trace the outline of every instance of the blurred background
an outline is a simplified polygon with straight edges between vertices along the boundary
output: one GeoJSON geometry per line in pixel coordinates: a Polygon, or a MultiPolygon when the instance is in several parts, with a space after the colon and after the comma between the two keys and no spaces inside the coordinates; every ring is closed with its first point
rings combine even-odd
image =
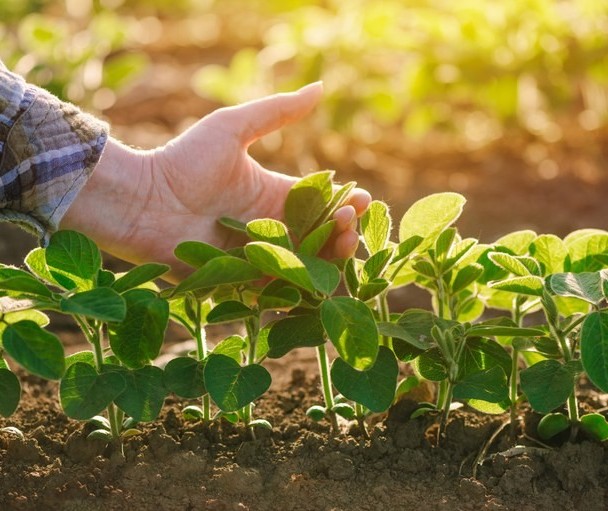
{"type": "MultiPolygon", "coordinates": [[[[63,98],[110,121],[115,137],[135,146],[149,148],[161,145],[213,109],[280,91],[289,91],[321,78],[326,86],[323,103],[307,120],[269,136],[252,147],[252,154],[269,168],[296,175],[327,168],[336,169],[339,181],[354,180],[391,206],[396,222],[411,203],[428,193],[451,190],[465,194],[469,203],[458,225],[464,235],[490,242],[510,231],[527,228],[562,235],[580,227],[608,227],[608,2],[597,0],[253,0],[0,0],[0,57],[10,69],[63,98]]],[[[17,264],[36,241],[12,227],[0,224],[0,262],[17,264]]]]}

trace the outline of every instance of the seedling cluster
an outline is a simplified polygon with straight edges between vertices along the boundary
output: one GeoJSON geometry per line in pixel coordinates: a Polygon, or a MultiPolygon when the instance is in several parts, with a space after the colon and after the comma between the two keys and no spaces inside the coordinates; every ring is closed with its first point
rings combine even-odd
{"type": "MultiPolygon", "coordinates": [[[[513,436],[523,400],[543,416],[538,427],[539,438],[548,439],[569,429],[572,439],[581,431],[600,440],[608,439],[608,422],[599,412],[581,415],[577,400],[577,383],[583,374],[601,391],[608,392],[608,232],[594,229],[577,230],[564,238],[525,230],[511,233],[488,245],[460,236],[455,225],[466,201],[457,193],[438,193],[415,202],[398,223],[398,241],[392,241],[392,220],[386,203],[374,201],[359,222],[366,257],[328,261],[319,255],[334,229],[333,213],[344,203],[355,183],[337,187],[329,170],[303,178],[289,191],[283,220],[257,219],[244,224],[234,219],[220,219],[226,227],[243,232],[244,246],[226,251],[201,242],[188,241],[176,246],[175,257],[192,267],[192,273],[176,286],[161,289],[153,282],[170,269],[162,264],[143,264],[119,276],[103,268],[99,248],[84,235],[71,231],[55,232],[47,247],[30,251],[23,268],[0,266],[0,353],[38,377],[59,381],[59,398],[66,416],[96,424],[93,436],[113,441],[138,432],[136,423],[156,420],[169,393],[195,402],[182,410],[185,416],[196,420],[241,422],[254,433],[257,427],[271,428],[269,421],[255,416],[254,403],[270,388],[271,376],[263,364],[266,358],[279,359],[295,348],[315,348],[318,360],[321,384],[320,402],[306,411],[311,420],[328,420],[336,432],[339,418],[358,422],[364,435],[367,416],[386,410],[424,380],[436,382],[436,401],[419,404],[411,418],[426,413],[436,414],[442,439],[451,409],[459,402],[485,413],[510,415],[513,436]],[[66,356],[60,339],[46,329],[49,311],[72,316],[91,346],[88,350],[66,356]],[[196,351],[173,359],[163,369],[152,364],[161,351],[169,320],[182,324],[196,341],[196,351]],[[419,286],[431,293],[432,309],[389,310],[389,292],[404,286],[419,286]],[[207,324],[236,323],[242,327],[211,348],[206,341],[207,324]]],[[[9,417],[20,401],[21,385],[4,358],[0,358],[0,415],[9,417]]]]}

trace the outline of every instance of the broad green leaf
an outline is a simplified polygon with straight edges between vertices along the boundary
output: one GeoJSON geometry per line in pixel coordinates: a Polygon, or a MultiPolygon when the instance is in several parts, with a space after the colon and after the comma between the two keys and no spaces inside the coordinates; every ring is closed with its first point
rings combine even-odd
{"type": "Polygon", "coordinates": [[[246,339],[239,335],[232,335],[219,342],[213,349],[213,353],[227,356],[234,359],[238,363],[242,362],[243,358],[243,352],[247,345],[246,339]]]}
{"type": "Polygon", "coordinates": [[[372,201],[365,213],[362,216],[360,220],[360,227],[364,243],[370,256],[386,248],[388,242],[391,234],[392,222],[388,207],[384,202],[378,201],[372,201]]]}
{"type": "Polygon", "coordinates": [[[608,312],[591,312],[585,319],[581,328],[580,337],[581,360],[584,368],[590,380],[600,389],[604,392],[608,392],[608,312]]]}
{"type": "Polygon", "coordinates": [[[222,302],[215,306],[207,315],[207,322],[211,324],[227,323],[228,322],[238,321],[255,315],[254,311],[241,302],[234,300],[227,300],[229,301],[222,302]]]}
{"type": "Polygon", "coordinates": [[[208,358],[204,371],[205,386],[211,397],[218,407],[225,412],[237,411],[257,399],[267,391],[271,383],[271,376],[265,368],[256,364],[242,367],[231,358],[223,355],[210,354],[208,358]]]}
{"type": "Polygon", "coordinates": [[[446,259],[448,255],[453,244],[457,237],[457,229],[453,227],[447,227],[440,233],[435,242],[434,253],[435,251],[435,259],[440,260],[446,259]]]}
{"type": "Polygon", "coordinates": [[[464,379],[470,375],[490,369],[495,366],[501,367],[505,374],[510,374],[511,368],[511,358],[503,346],[490,339],[475,337],[468,337],[460,360],[459,373],[459,379],[464,379]]]}
{"type": "Polygon", "coordinates": [[[164,380],[167,390],[179,396],[188,399],[198,398],[207,392],[204,385],[203,373],[205,362],[189,357],[177,357],[168,362],[164,370],[164,380]]]}
{"type": "Polygon", "coordinates": [[[167,392],[164,382],[164,373],[160,368],[153,366],[145,366],[138,369],[124,371],[122,374],[126,383],[125,389],[115,400],[116,405],[120,407],[123,411],[137,422],[147,422],[154,421],[158,416],[162,408],[167,392]]]}
{"type": "MultiPolygon", "coordinates": [[[[432,339],[431,330],[435,323],[435,317],[430,311],[419,309],[409,309],[402,314],[397,320],[398,326],[404,330],[397,335],[392,335],[396,332],[390,334],[393,338],[393,348],[397,357],[403,361],[409,361],[414,359],[425,350],[430,348],[432,339]],[[398,339],[403,336],[403,340],[398,339]]],[[[382,335],[389,335],[389,332],[384,331],[382,335]]]]}
{"type": "Polygon", "coordinates": [[[406,342],[417,349],[424,350],[428,349],[432,347],[425,336],[418,336],[410,331],[408,328],[398,323],[388,322],[378,322],[377,325],[378,330],[381,335],[388,337],[400,339],[406,342]]]}
{"type": "Polygon", "coordinates": [[[213,258],[179,283],[176,287],[174,293],[180,293],[204,289],[213,288],[222,285],[227,285],[238,284],[258,279],[262,277],[261,272],[245,260],[232,256],[227,255],[213,258]]]}
{"type": "Polygon", "coordinates": [[[532,274],[528,268],[518,257],[502,252],[490,252],[488,256],[492,262],[501,268],[517,276],[527,276],[532,274]]]}
{"type": "Polygon", "coordinates": [[[236,219],[228,217],[221,217],[218,219],[218,223],[223,226],[234,231],[246,234],[246,224],[236,219]]]}
{"type": "Polygon", "coordinates": [[[465,289],[470,285],[476,281],[478,277],[482,275],[484,268],[480,264],[472,263],[462,268],[457,272],[451,287],[453,293],[459,292],[465,289]]]}
{"type": "Polygon", "coordinates": [[[349,182],[339,187],[336,191],[336,186],[333,187],[334,192],[332,198],[317,222],[315,224],[314,228],[332,219],[334,213],[348,201],[351,191],[356,187],[356,182],[349,182]]]}
{"type": "Polygon", "coordinates": [[[498,337],[502,336],[513,337],[517,336],[526,337],[537,337],[545,335],[546,333],[543,329],[539,328],[525,327],[521,327],[505,325],[478,324],[472,326],[468,331],[468,335],[471,336],[490,337],[494,336],[498,337]]]}
{"type": "Polygon", "coordinates": [[[510,404],[508,400],[498,403],[492,403],[487,401],[474,399],[467,400],[467,405],[472,408],[482,413],[487,414],[498,415],[502,414],[509,409],[510,404]]]}
{"type": "Polygon", "coordinates": [[[54,278],[57,280],[57,274],[68,277],[81,287],[79,280],[91,282],[96,278],[98,272],[101,267],[101,254],[98,248],[94,242],[83,234],[75,231],[62,230],[54,233],[51,237],[48,245],[45,250],[46,264],[54,278]],[[76,276],[76,280],[72,279],[76,276]]]}
{"type": "Polygon", "coordinates": [[[603,287],[603,283],[600,271],[596,272],[566,273],[553,274],[549,278],[549,286],[556,295],[579,298],[595,305],[598,304],[604,300],[603,287]]]}
{"type": "Polygon", "coordinates": [[[94,289],[74,294],[70,297],[61,299],[60,306],[62,312],[74,315],[83,316],[105,322],[120,322],[125,318],[126,312],[126,304],[124,299],[117,292],[110,288],[104,287],[94,289]]]}
{"type": "Polygon", "coordinates": [[[125,388],[125,381],[122,375],[116,372],[110,372],[98,374],[94,367],[86,363],[80,362],[75,362],[68,367],[64,376],[61,381],[59,393],[62,408],[67,416],[79,420],[87,420],[103,411],[125,388]]]}
{"type": "Polygon", "coordinates": [[[13,312],[2,312],[2,307],[0,307],[0,347],[2,344],[1,339],[4,331],[8,325],[17,323],[24,320],[30,320],[42,327],[49,325],[49,319],[47,315],[35,309],[17,310],[13,312]]]}
{"type": "Polygon", "coordinates": [[[120,323],[110,325],[109,332],[110,345],[115,355],[128,367],[135,368],[142,367],[158,356],[164,338],[164,334],[168,323],[169,309],[168,303],[164,300],[159,298],[152,292],[140,289],[134,289],[126,292],[122,295],[126,301],[127,311],[125,319],[120,323]]]}
{"type": "Polygon", "coordinates": [[[333,231],[336,224],[335,219],[322,224],[309,233],[301,242],[298,248],[298,253],[303,255],[316,256],[325,245],[329,239],[333,231]]]}
{"type": "Polygon", "coordinates": [[[0,415],[4,417],[8,417],[14,413],[18,406],[21,395],[21,386],[19,380],[13,372],[6,368],[0,368],[0,415]]]}
{"type": "Polygon", "coordinates": [[[293,251],[293,245],[288,233],[287,227],[280,221],[273,219],[265,218],[267,219],[256,219],[248,222],[246,228],[248,236],[254,241],[261,241],[280,246],[286,249],[293,251]]]}
{"type": "Polygon", "coordinates": [[[494,245],[498,247],[503,247],[509,250],[514,255],[524,255],[528,253],[530,245],[537,237],[536,233],[531,230],[521,230],[512,232],[502,237],[495,241],[494,245]]]}
{"type": "Polygon", "coordinates": [[[564,263],[568,253],[565,243],[557,236],[550,234],[544,234],[537,237],[530,246],[530,253],[540,264],[543,269],[543,275],[549,275],[555,273],[559,273],[564,271],[564,263]]]}
{"type": "Polygon", "coordinates": [[[268,334],[268,345],[269,349],[268,354],[268,358],[280,358],[290,351],[297,348],[304,347],[313,347],[321,345],[325,343],[325,333],[321,322],[318,317],[310,315],[303,315],[299,316],[291,316],[274,322],[270,328],[268,334]]]}
{"type": "Polygon", "coordinates": [[[544,287],[544,281],[541,277],[529,275],[531,276],[516,277],[510,278],[500,281],[493,282],[489,285],[493,289],[512,292],[525,295],[542,296],[544,287]]]}
{"type": "Polygon", "coordinates": [[[550,413],[542,417],[537,427],[538,436],[543,440],[548,440],[558,434],[566,430],[570,427],[570,421],[567,416],[561,413],[550,413]]]}
{"type": "Polygon", "coordinates": [[[374,318],[371,311],[363,302],[351,297],[334,297],[324,301],[321,306],[321,321],[326,332],[342,359],[356,369],[365,370],[371,367],[375,362],[378,351],[378,332],[374,318]]]}
{"type": "Polygon", "coordinates": [[[566,237],[564,241],[568,249],[568,255],[564,270],[576,273],[597,271],[603,268],[602,263],[594,256],[608,253],[608,232],[603,231],[583,230],[580,236],[573,233],[566,237]]]}
{"type": "Polygon", "coordinates": [[[93,352],[89,350],[84,350],[86,351],[81,351],[74,353],[70,355],[65,358],[66,370],[72,365],[77,362],[89,364],[91,367],[95,367],[95,357],[93,352]]]}
{"type": "Polygon", "coordinates": [[[556,408],[564,404],[574,390],[574,380],[572,372],[568,367],[555,360],[545,360],[535,364],[528,368],[520,372],[521,387],[532,407],[536,411],[543,414],[551,412],[556,408]]]}
{"type": "Polygon", "coordinates": [[[186,241],[177,245],[174,251],[176,258],[195,268],[199,268],[214,258],[228,255],[227,252],[206,243],[197,241],[186,241]]]}
{"type": "Polygon", "coordinates": [[[48,284],[59,285],[51,274],[46,262],[45,249],[40,247],[30,251],[25,258],[25,263],[30,272],[48,284]]]}
{"type": "Polygon", "coordinates": [[[303,262],[294,254],[286,249],[263,242],[253,242],[245,245],[245,252],[248,259],[252,264],[266,275],[282,279],[311,292],[316,291],[311,278],[303,262]]]}
{"type": "Polygon", "coordinates": [[[362,282],[368,282],[383,275],[384,272],[391,260],[394,248],[390,247],[391,248],[382,249],[373,254],[364,264],[361,274],[361,278],[362,282]]]}
{"type": "Polygon", "coordinates": [[[420,259],[415,261],[412,265],[412,269],[416,272],[424,277],[431,279],[437,279],[437,273],[435,268],[432,263],[424,259],[420,259]]]}
{"type": "Polygon", "coordinates": [[[433,194],[419,200],[408,209],[401,220],[399,230],[399,241],[402,242],[413,236],[419,236],[424,239],[419,248],[421,250],[432,245],[437,237],[444,229],[452,224],[461,214],[466,200],[462,195],[451,192],[433,194]]]}
{"type": "Polygon", "coordinates": [[[444,273],[450,270],[467,258],[468,255],[473,252],[478,243],[477,239],[471,238],[467,238],[454,244],[450,253],[450,255],[441,266],[442,272],[444,273]]]}
{"type": "Polygon", "coordinates": [[[51,298],[52,292],[42,283],[27,272],[16,268],[8,267],[0,267],[0,290],[9,291],[8,295],[22,294],[36,297],[51,298]]]}
{"type": "Polygon", "coordinates": [[[335,291],[339,284],[341,275],[339,269],[333,264],[323,259],[317,257],[311,256],[300,255],[300,259],[304,264],[314,288],[319,292],[327,296],[331,295],[335,291]]]}
{"type": "Polygon", "coordinates": [[[154,280],[167,273],[170,269],[169,265],[154,263],[147,263],[135,267],[131,269],[112,283],[111,286],[116,292],[121,293],[137,287],[154,280]]]}
{"type": "Polygon", "coordinates": [[[99,269],[97,276],[97,287],[111,287],[116,280],[116,275],[111,271],[103,269],[99,269]]]}
{"type": "Polygon", "coordinates": [[[386,289],[389,287],[389,283],[386,279],[378,278],[376,279],[372,279],[371,281],[362,283],[359,287],[357,294],[357,298],[364,302],[366,302],[376,297],[386,289]]]}
{"type": "Polygon", "coordinates": [[[352,258],[347,259],[345,263],[343,272],[344,274],[344,281],[349,294],[354,297],[358,296],[359,281],[357,269],[357,263],[355,257],[350,257],[352,258]]]}
{"type": "Polygon", "coordinates": [[[581,426],[585,432],[597,440],[602,442],[608,439],[608,423],[605,417],[598,413],[590,413],[582,416],[580,419],[581,426]]]}
{"type": "Polygon", "coordinates": [[[299,290],[286,284],[279,280],[274,280],[265,286],[258,298],[258,305],[261,310],[284,310],[292,308],[298,305],[302,298],[299,290]]]}
{"type": "Polygon", "coordinates": [[[440,381],[445,380],[448,376],[448,367],[446,361],[441,354],[439,348],[434,347],[424,352],[417,357],[414,362],[414,366],[420,375],[426,379],[432,381],[440,381]]]}
{"type": "Polygon", "coordinates": [[[480,400],[492,403],[500,403],[508,398],[509,391],[506,374],[500,366],[494,366],[479,372],[468,374],[454,385],[453,396],[456,399],[473,399],[480,400]]]}
{"type": "Polygon", "coordinates": [[[54,335],[44,330],[34,322],[29,320],[25,320],[8,326],[3,332],[3,346],[6,352],[18,363],[33,374],[49,380],[59,380],[63,375],[65,370],[64,351],[60,340],[54,335]]]}
{"type": "Polygon", "coordinates": [[[331,376],[334,386],[343,396],[367,407],[370,411],[378,413],[387,410],[392,403],[395,396],[398,375],[399,371],[397,361],[392,351],[385,347],[380,347],[375,363],[366,371],[358,371],[338,357],[331,366],[331,376]]]}
{"type": "Polygon", "coordinates": [[[289,191],[285,204],[285,221],[290,231],[294,233],[301,240],[321,217],[330,203],[333,196],[332,183],[334,171],[325,171],[308,175],[296,182],[289,191]]]}
{"type": "Polygon", "coordinates": [[[401,261],[411,255],[422,242],[423,238],[417,235],[414,235],[396,245],[395,254],[391,263],[393,264],[401,261]]]}

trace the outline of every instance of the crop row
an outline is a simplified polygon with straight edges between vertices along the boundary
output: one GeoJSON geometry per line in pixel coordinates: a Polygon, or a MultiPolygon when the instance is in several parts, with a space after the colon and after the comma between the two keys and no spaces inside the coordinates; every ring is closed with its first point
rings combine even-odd
{"type": "MultiPolygon", "coordinates": [[[[100,249],[82,233],[59,230],[45,247],[29,252],[22,268],[0,265],[0,352],[31,373],[45,379],[59,381],[59,400],[67,417],[97,424],[92,436],[112,441],[137,432],[136,423],[156,420],[169,392],[193,402],[182,410],[187,417],[210,422],[221,418],[251,428],[272,426],[254,413],[254,402],[268,390],[272,377],[262,363],[268,358],[278,359],[297,347],[317,350],[323,401],[306,412],[312,420],[328,420],[336,431],[339,417],[358,422],[364,431],[368,415],[385,411],[399,398],[426,380],[437,383],[436,402],[420,403],[413,415],[435,413],[443,436],[450,411],[458,401],[487,414],[509,414],[514,429],[523,400],[543,416],[537,433],[544,440],[569,429],[572,439],[581,431],[600,440],[608,438],[608,422],[599,412],[581,415],[577,401],[577,383],[583,374],[601,391],[608,392],[608,232],[594,229],[577,230],[564,238],[525,230],[511,233],[488,245],[460,235],[453,225],[461,213],[466,199],[457,193],[433,194],[414,203],[398,223],[398,242],[391,241],[392,221],[387,205],[375,200],[361,219],[359,229],[367,257],[328,261],[318,255],[334,230],[333,212],[344,202],[355,183],[337,187],[330,170],[304,177],[288,194],[283,221],[261,218],[244,224],[234,219],[220,219],[224,227],[239,230],[248,241],[241,247],[225,251],[202,242],[188,241],[176,246],[175,256],[193,269],[190,275],[173,287],[160,287],[153,282],[169,271],[169,266],[148,262],[119,275],[102,268],[100,249]],[[49,310],[72,316],[90,344],[90,349],[66,356],[60,339],[46,329],[49,310]],[[196,342],[196,351],[173,359],[163,369],[152,364],[162,349],[169,320],[182,324],[196,342]],[[392,289],[414,285],[426,289],[432,297],[432,310],[390,311],[388,297],[392,289]],[[232,322],[242,327],[212,347],[205,340],[206,325],[232,322]],[[328,356],[327,344],[332,343],[336,358],[328,356]]],[[[4,358],[0,358],[0,414],[7,418],[19,407],[21,383],[4,358]]]]}

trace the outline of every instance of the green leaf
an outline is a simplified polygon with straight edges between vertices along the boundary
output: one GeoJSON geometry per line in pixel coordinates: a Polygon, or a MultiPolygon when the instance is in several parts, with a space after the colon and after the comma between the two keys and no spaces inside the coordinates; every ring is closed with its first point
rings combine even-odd
{"type": "Polygon", "coordinates": [[[391,263],[393,264],[398,262],[404,259],[414,252],[415,249],[422,243],[423,239],[422,236],[414,235],[398,244],[395,251],[395,255],[391,263]]]}
{"type": "Polygon", "coordinates": [[[2,345],[1,341],[3,332],[8,325],[17,323],[24,320],[32,321],[42,327],[49,325],[49,319],[47,315],[35,309],[18,310],[11,312],[2,312],[2,308],[0,306],[0,346],[2,345]]]}
{"type": "Polygon", "coordinates": [[[189,357],[177,357],[168,362],[164,370],[164,381],[167,389],[182,398],[191,399],[199,397],[206,393],[203,376],[205,362],[189,357]]]}
{"type": "Polygon", "coordinates": [[[243,283],[258,279],[262,277],[261,272],[245,260],[232,256],[219,256],[212,259],[183,280],[176,287],[173,293],[181,293],[203,289],[213,288],[222,285],[230,285],[243,283]]]}
{"type": "Polygon", "coordinates": [[[325,171],[308,175],[296,182],[289,191],[285,204],[285,221],[290,231],[294,233],[301,240],[321,217],[330,203],[333,196],[332,183],[334,171],[325,171]]]}
{"type": "Polygon", "coordinates": [[[168,323],[169,311],[168,303],[164,300],[159,298],[152,292],[140,289],[126,291],[123,295],[127,305],[127,311],[125,319],[120,323],[110,325],[109,332],[110,345],[114,353],[127,367],[136,368],[143,366],[158,356],[164,338],[164,334],[168,323]]]}
{"type": "Polygon", "coordinates": [[[286,249],[293,251],[293,245],[289,236],[287,228],[283,223],[277,220],[267,218],[265,219],[256,219],[248,222],[246,228],[248,236],[254,241],[260,241],[267,242],[274,245],[280,246],[286,249]]]}
{"type": "Polygon", "coordinates": [[[354,297],[358,296],[359,280],[358,275],[356,267],[357,263],[354,257],[353,257],[346,260],[344,267],[344,278],[345,284],[349,294],[354,297]]]}
{"type": "Polygon", "coordinates": [[[19,295],[23,294],[37,297],[48,298],[52,298],[52,292],[43,284],[27,272],[16,268],[8,267],[0,267],[0,290],[9,291],[9,296],[14,296],[15,292],[19,295]]]}
{"type": "Polygon", "coordinates": [[[535,276],[526,276],[522,277],[515,277],[490,283],[490,287],[494,289],[516,293],[524,295],[542,296],[544,287],[544,281],[541,277],[535,276]]]}
{"type": "Polygon", "coordinates": [[[536,411],[543,414],[548,413],[565,403],[565,402],[574,390],[574,380],[572,372],[568,367],[555,360],[545,360],[535,364],[528,368],[520,372],[521,387],[532,407],[536,411]]]}
{"type": "Polygon", "coordinates": [[[453,293],[457,293],[465,289],[474,282],[483,274],[484,270],[483,266],[476,263],[472,263],[458,270],[451,287],[453,293]]]}
{"type": "Polygon", "coordinates": [[[435,267],[428,261],[424,259],[420,259],[415,261],[412,265],[413,270],[419,274],[430,279],[436,279],[437,275],[435,267]]]}
{"type": "Polygon", "coordinates": [[[83,316],[105,322],[120,322],[126,317],[126,304],[124,299],[117,292],[110,288],[101,287],[90,290],[77,293],[67,298],[61,298],[60,307],[63,312],[73,315],[83,316]]]}
{"type": "Polygon", "coordinates": [[[101,253],[93,241],[84,235],[75,231],[62,230],[54,233],[51,237],[48,245],[45,250],[46,263],[55,280],[60,276],[66,276],[77,284],[81,289],[84,285],[82,281],[91,286],[95,279],[101,267],[101,253]]]}
{"type": "Polygon", "coordinates": [[[437,237],[444,229],[452,224],[461,214],[466,200],[462,195],[451,192],[433,194],[419,200],[410,207],[401,219],[399,231],[399,241],[402,242],[413,236],[421,236],[424,240],[418,249],[423,249],[433,245],[437,237]]]}
{"type": "Polygon", "coordinates": [[[509,391],[506,374],[500,366],[494,366],[488,369],[475,373],[468,374],[454,385],[453,394],[454,399],[473,399],[480,400],[492,403],[499,403],[507,399],[509,395],[509,391]]]}
{"type": "Polygon", "coordinates": [[[550,413],[541,418],[537,427],[538,436],[543,440],[548,440],[560,433],[566,430],[570,427],[570,421],[567,416],[561,413],[550,413]]]}
{"type": "Polygon", "coordinates": [[[432,381],[441,381],[447,379],[448,373],[447,363],[438,348],[434,347],[420,354],[415,360],[415,367],[419,374],[426,379],[432,381]]]}
{"type": "MultiPolygon", "coordinates": [[[[397,335],[391,335],[393,338],[393,348],[397,357],[403,361],[411,361],[431,346],[431,330],[435,323],[435,316],[429,311],[418,309],[409,309],[400,316],[397,321],[398,326],[404,330],[397,335]],[[403,340],[398,339],[403,338],[403,340]]],[[[388,335],[388,333],[383,333],[383,335],[388,335]]]]}
{"type": "Polygon", "coordinates": [[[19,380],[16,375],[6,368],[0,368],[0,415],[7,417],[11,416],[17,408],[21,397],[21,386],[19,380]]]}
{"type": "Polygon", "coordinates": [[[424,350],[428,349],[431,347],[426,337],[419,337],[414,334],[412,334],[408,328],[398,323],[386,322],[378,322],[377,325],[379,333],[384,336],[400,339],[406,342],[417,349],[424,350]]]}
{"type": "Polygon", "coordinates": [[[591,312],[585,319],[582,325],[580,333],[581,351],[581,360],[584,368],[590,380],[600,389],[604,392],[608,392],[608,312],[591,312]]]}
{"type": "Polygon", "coordinates": [[[347,203],[351,191],[356,187],[356,182],[348,182],[335,191],[329,203],[320,217],[315,224],[315,228],[320,225],[330,220],[338,209],[347,203]]]}
{"type": "Polygon", "coordinates": [[[549,278],[549,286],[556,295],[579,298],[595,305],[597,305],[604,300],[603,287],[603,283],[600,271],[596,272],[566,273],[553,274],[549,278]]]}
{"type": "Polygon", "coordinates": [[[286,283],[279,280],[275,280],[266,285],[258,297],[258,305],[261,310],[283,310],[290,309],[297,306],[300,302],[302,298],[299,290],[286,284],[286,283]]]}
{"type": "Polygon", "coordinates": [[[232,322],[242,320],[255,315],[254,311],[241,302],[234,300],[227,300],[229,301],[222,302],[215,306],[207,315],[207,322],[210,324],[215,324],[232,322]]]}
{"type": "Polygon", "coordinates": [[[467,332],[469,336],[491,337],[494,336],[499,337],[503,336],[512,337],[518,336],[525,337],[537,337],[545,335],[545,331],[539,328],[510,326],[508,325],[496,325],[480,323],[471,327],[467,332]]]}
{"type": "Polygon", "coordinates": [[[393,248],[391,247],[386,249],[382,249],[370,257],[364,264],[361,274],[361,279],[363,282],[367,282],[383,275],[387,267],[391,260],[393,253],[393,248]]]}
{"type": "Polygon", "coordinates": [[[364,302],[366,302],[376,297],[377,296],[389,287],[389,282],[384,279],[378,278],[370,281],[362,283],[359,288],[357,295],[357,298],[364,302]]]}
{"type": "Polygon", "coordinates": [[[317,257],[311,256],[300,255],[300,259],[304,264],[314,288],[321,293],[327,296],[331,295],[335,291],[339,284],[341,275],[339,269],[333,264],[323,259],[317,257]]]}
{"type": "Polygon", "coordinates": [[[603,415],[596,413],[590,413],[582,416],[580,419],[581,426],[585,432],[597,440],[602,442],[608,439],[608,423],[603,415]]]}
{"type": "Polygon", "coordinates": [[[374,318],[370,310],[363,302],[351,297],[334,297],[324,301],[321,306],[321,321],[326,332],[342,359],[356,369],[365,370],[371,367],[375,362],[378,351],[378,332],[374,318]]]}
{"type": "Polygon", "coordinates": [[[270,328],[268,335],[268,344],[269,348],[268,355],[269,358],[280,358],[290,351],[297,348],[304,347],[314,347],[324,344],[326,340],[323,326],[318,317],[310,315],[303,315],[287,317],[274,322],[270,328]]]}
{"type": "Polygon", "coordinates": [[[223,355],[210,354],[204,372],[205,385],[212,399],[221,410],[225,412],[237,411],[257,399],[267,391],[271,383],[271,376],[265,368],[259,365],[255,364],[242,367],[231,358],[223,355]]]}
{"type": "Polygon", "coordinates": [[[89,350],[85,350],[74,353],[70,355],[65,358],[66,370],[73,364],[78,362],[87,364],[95,368],[95,357],[93,352],[89,350]]]}
{"type": "Polygon", "coordinates": [[[45,249],[40,247],[32,250],[28,253],[25,259],[25,263],[30,272],[48,284],[58,285],[57,281],[52,276],[46,263],[45,249]]]}
{"type": "Polygon", "coordinates": [[[502,414],[509,409],[510,404],[508,400],[498,403],[492,403],[482,400],[472,399],[467,400],[467,405],[472,408],[485,414],[490,414],[497,415],[502,414]]]}
{"type": "Polygon", "coordinates": [[[112,283],[111,286],[116,292],[121,293],[139,286],[156,279],[168,272],[171,269],[169,265],[154,263],[147,263],[135,267],[131,269],[112,283]]]}
{"type": "Polygon", "coordinates": [[[239,335],[232,335],[224,339],[213,348],[213,353],[228,356],[240,364],[243,359],[243,352],[247,345],[246,339],[239,335]]]}
{"type": "Polygon", "coordinates": [[[176,258],[195,268],[201,267],[214,258],[228,255],[227,252],[206,243],[197,241],[186,241],[177,245],[174,251],[176,258]]]}
{"type": "Polygon", "coordinates": [[[123,371],[123,374],[126,384],[125,390],[115,399],[115,403],[128,415],[137,422],[147,422],[154,421],[158,416],[162,408],[167,391],[164,382],[164,373],[160,368],[153,366],[145,366],[139,369],[123,371]]]}
{"type": "Polygon", "coordinates": [[[573,232],[564,239],[566,245],[569,253],[564,269],[576,273],[597,271],[603,268],[602,263],[593,256],[608,253],[608,232],[597,230],[583,230],[573,232]]]}
{"type": "Polygon", "coordinates": [[[531,274],[528,268],[518,257],[502,252],[490,252],[488,255],[489,259],[495,264],[501,268],[517,276],[527,276],[531,274]]]}
{"type": "Polygon", "coordinates": [[[358,371],[338,357],[331,366],[331,378],[336,389],[344,396],[366,407],[373,412],[382,412],[388,409],[392,403],[395,396],[398,375],[399,371],[397,361],[391,350],[382,346],[379,350],[375,363],[366,371],[358,371]]]}
{"type": "Polygon", "coordinates": [[[521,230],[512,232],[498,239],[494,244],[496,246],[506,248],[511,253],[515,255],[523,255],[528,253],[530,244],[535,240],[537,236],[535,232],[531,230],[521,230]]]}
{"type": "Polygon", "coordinates": [[[530,253],[540,264],[543,270],[543,275],[549,275],[555,273],[559,273],[564,271],[564,263],[568,255],[568,251],[564,242],[557,236],[549,234],[540,235],[534,240],[530,246],[530,253]]]}
{"type": "Polygon", "coordinates": [[[453,227],[448,227],[441,232],[435,241],[435,245],[434,249],[435,253],[435,258],[438,260],[445,259],[449,254],[453,244],[456,238],[457,233],[457,229],[453,227]]]}
{"type": "Polygon", "coordinates": [[[221,217],[217,220],[219,224],[227,228],[240,233],[246,234],[246,224],[236,219],[228,217],[221,217]]]}
{"type": "Polygon", "coordinates": [[[296,255],[286,249],[263,242],[253,242],[245,245],[245,252],[250,263],[260,270],[266,275],[282,279],[313,293],[315,289],[305,265],[296,255]]]}
{"type": "Polygon", "coordinates": [[[98,374],[94,367],[86,363],[76,362],[69,366],[61,381],[59,394],[62,408],[67,416],[79,420],[87,420],[103,411],[125,388],[125,381],[122,375],[116,372],[110,372],[98,374]]]}
{"type": "Polygon", "coordinates": [[[463,379],[472,374],[488,370],[495,366],[501,367],[505,374],[510,374],[511,368],[511,358],[503,346],[490,339],[474,337],[468,337],[461,357],[459,371],[459,378],[463,379]]]}
{"type": "Polygon", "coordinates": [[[335,220],[330,220],[311,231],[301,242],[298,248],[298,253],[303,255],[316,256],[325,245],[333,232],[336,222],[335,220]]]}
{"type": "Polygon", "coordinates": [[[60,380],[65,370],[64,351],[60,340],[54,335],[44,330],[34,322],[29,320],[25,320],[8,326],[3,332],[3,346],[6,352],[18,363],[31,373],[49,380],[60,380]]]}
{"type": "Polygon", "coordinates": [[[386,248],[388,242],[391,234],[392,222],[388,207],[384,202],[378,201],[372,201],[365,213],[362,216],[360,220],[360,227],[365,245],[370,256],[386,248]]]}

